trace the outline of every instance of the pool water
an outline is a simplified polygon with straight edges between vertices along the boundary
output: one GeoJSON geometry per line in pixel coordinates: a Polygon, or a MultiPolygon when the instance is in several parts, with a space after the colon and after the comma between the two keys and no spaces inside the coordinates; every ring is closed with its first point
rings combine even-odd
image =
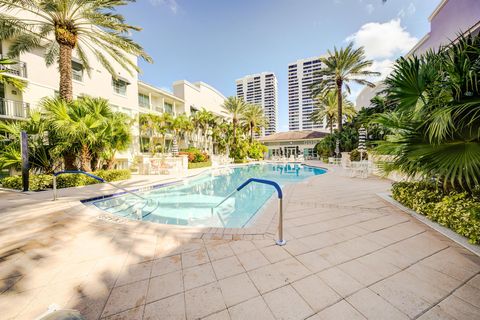
{"type": "Polygon", "coordinates": [[[290,183],[298,182],[315,175],[325,174],[326,170],[297,164],[258,164],[231,168],[213,169],[207,173],[175,184],[137,193],[147,201],[130,194],[89,202],[98,208],[122,217],[158,223],[191,226],[239,228],[246,226],[274,192],[274,188],[270,186],[256,183],[252,183],[240,191],[235,193],[223,203],[217,207],[221,202],[241,184],[251,177],[273,180],[283,186],[290,183]]]}

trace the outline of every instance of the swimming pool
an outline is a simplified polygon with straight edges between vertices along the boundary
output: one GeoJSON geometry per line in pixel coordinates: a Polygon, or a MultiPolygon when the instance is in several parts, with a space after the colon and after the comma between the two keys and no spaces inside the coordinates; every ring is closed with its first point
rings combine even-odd
{"type": "Polygon", "coordinates": [[[129,194],[92,201],[88,203],[100,209],[119,216],[136,220],[150,221],[157,223],[190,226],[239,228],[247,225],[267,200],[272,196],[274,189],[270,186],[252,183],[240,191],[235,193],[223,203],[216,207],[220,203],[241,184],[251,177],[273,180],[283,186],[290,183],[298,182],[315,175],[325,174],[326,170],[297,164],[256,164],[229,168],[213,169],[208,172],[172,185],[163,186],[147,191],[136,193],[147,200],[129,194]]]}

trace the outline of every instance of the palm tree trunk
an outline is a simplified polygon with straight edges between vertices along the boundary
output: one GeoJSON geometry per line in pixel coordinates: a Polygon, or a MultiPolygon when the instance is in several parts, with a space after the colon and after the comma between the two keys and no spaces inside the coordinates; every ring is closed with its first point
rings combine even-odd
{"type": "Polygon", "coordinates": [[[235,117],[232,119],[233,129],[233,144],[235,147],[237,142],[236,131],[237,119],[235,117]]]}
{"type": "Polygon", "coordinates": [[[342,112],[343,111],[342,106],[342,87],[343,83],[342,80],[338,80],[336,81],[337,89],[337,99],[338,111],[338,115],[337,124],[338,130],[340,133],[343,129],[343,125],[342,120],[343,119],[342,112]]]}
{"type": "Polygon", "coordinates": [[[68,152],[68,151],[63,155],[65,171],[66,170],[76,170],[77,168],[75,165],[75,159],[76,157],[74,153],[72,152],[68,152]]]}
{"type": "Polygon", "coordinates": [[[333,134],[333,121],[330,121],[330,134],[333,134]]]}
{"type": "Polygon", "coordinates": [[[92,157],[89,149],[87,145],[82,145],[80,159],[81,163],[81,167],[80,169],[87,172],[91,172],[91,163],[92,157]]]}
{"type": "Polygon", "coordinates": [[[59,63],[60,78],[59,89],[59,93],[61,98],[67,101],[73,100],[72,75],[72,48],[69,46],[64,44],[60,44],[59,63]]]}
{"type": "Polygon", "coordinates": [[[254,131],[254,126],[250,124],[250,143],[253,143],[254,131]]]}

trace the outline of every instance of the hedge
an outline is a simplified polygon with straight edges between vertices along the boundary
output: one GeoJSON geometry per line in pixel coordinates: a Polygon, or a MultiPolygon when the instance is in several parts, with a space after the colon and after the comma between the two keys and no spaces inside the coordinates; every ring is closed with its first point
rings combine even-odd
{"type": "MultiPolygon", "coordinates": [[[[64,174],[57,176],[57,188],[64,188],[82,186],[98,183],[100,182],[83,174],[64,174]]],[[[52,175],[36,174],[30,174],[29,187],[29,191],[39,191],[53,188],[53,179],[52,175]]],[[[107,181],[112,181],[125,180],[131,178],[131,172],[128,170],[102,170],[92,173],[107,181]]],[[[4,188],[22,190],[22,176],[11,176],[0,180],[0,185],[4,188]]]]}
{"type": "Polygon", "coordinates": [[[213,163],[209,160],[210,161],[200,162],[192,163],[188,163],[188,169],[194,169],[206,167],[210,167],[212,164],[213,163]]]}
{"type": "Polygon", "coordinates": [[[393,198],[397,201],[420,214],[424,215],[431,220],[451,229],[469,239],[469,243],[480,244],[480,199],[477,195],[464,192],[454,192],[446,193],[432,184],[424,182],[400,182],[393,184],[392,193],[393,198]]]}

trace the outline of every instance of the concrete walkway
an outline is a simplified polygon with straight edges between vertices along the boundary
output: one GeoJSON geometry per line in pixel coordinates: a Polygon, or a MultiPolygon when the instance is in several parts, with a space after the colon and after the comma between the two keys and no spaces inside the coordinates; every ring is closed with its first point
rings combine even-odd
{"type": "MultiPolygon", "coordinates": [[[[64,213],[63,207],[50,206],[35,210],[30,203],[2,209],[0,221],[0,319],[33,319],[45,311],[50,304],[78,310],[88,319],[366,319],[480,319],[480,259],[382,200],[375,193],[388,191],[390,182],[378,179],[356,179],[345,177],[339,172],[332,171],[298,184],[288,190],[285,205],[285,226],[288,243],[283,247],[275,246],[271,235],[243,235],[235,240],[215,240],[200,233],[157,232],[147,227],[116,224],[95,219],[81,212],[64,213]]],[[[45,203],[38,201],[38,208],[45,203]]]]}

